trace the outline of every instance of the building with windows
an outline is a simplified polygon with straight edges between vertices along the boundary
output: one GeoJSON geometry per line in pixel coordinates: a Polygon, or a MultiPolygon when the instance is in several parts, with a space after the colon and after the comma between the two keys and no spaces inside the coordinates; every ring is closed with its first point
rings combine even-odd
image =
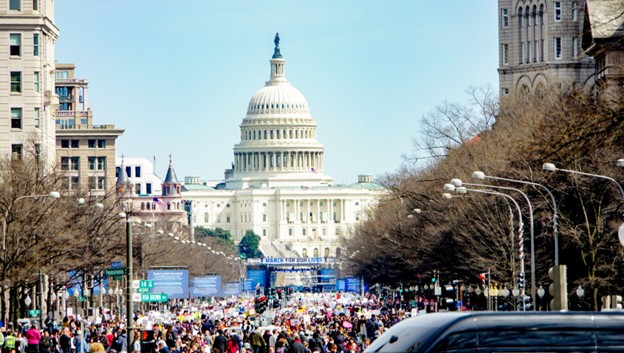
{"type": "Polygon", "coordinates": [[[502,100],[519,92],[538,92],[549,85],[572,85],[589,88],[594,84],[595,65],[593,59],[585,54],[581,47],[581,41],[585,8],[585,0],[498,0],[499,31],[499,71],[500,94],[502,100]]]}
{"type": "Polygon", "coordinates": [[[333,185],[333,179],[324,173],[324,147],[316,138],[316,122],[312,116],[306,98],[285,79],[285,61],[280,51],[277,35],[274,54],[270,61],[270,79],[250,100],[245,117],[240,126],[240,142],[234,145],[234,162],[232,168],[226,170],[226,180],[215,187],[200,183],[196,178],[187,178],[181,194],[189,206],[191,227],[200,226],[211,229],[220,228],[229,231],[237,243],[249,229],[261,237],[260,247],[266,257],[329,257],[340,256],[339,242],[340,237],[349,235],[353,227],[366,217],[367,212],[386,191],[369,175],[360,175],[357,183],[349,185],[333,185]]]}
{"type": "Polygon", "coordinates": [[[85,191],[94,196],[103,195],[112,190],[115,185],[115,147],[116,139],[123,134],[123,130],[116,129],[114,125],[93,125],[93,113],[88,105],[88,81],[75,77],[75,66],[71,64],[56,64],[55,76],[56,80],[55,92],[59,102],[56,114],[56,150],[57,162],[64,174],[63,188],[67,191],[85,191]]]}
{"type": "Polygon", "coordinates": [[[54,93],[54,48],[59,32],[54,22],[54,0],[1,0],[0,5],[0,48],[0,66],[5,70],[2,76],[6,78],[5,89],[0,90],[0,114],[6,118],[0,119],[0,157],[10,157],[20,159],[28,154],[40,159],[50,167],[55,164],[55,133],[54,116],[58,102],[54,93]]]}
{"type": "Polygon", "coordinates": [[[133,185],[132,193],[136,196],[157,196],[161,195],[162,189],[162,179],[155,174],[154,169],[154,164],[145,158],[131,158],[124,157],[116,159],[116,178],[119,178],[122,164],[129,182],[133,185]]]}

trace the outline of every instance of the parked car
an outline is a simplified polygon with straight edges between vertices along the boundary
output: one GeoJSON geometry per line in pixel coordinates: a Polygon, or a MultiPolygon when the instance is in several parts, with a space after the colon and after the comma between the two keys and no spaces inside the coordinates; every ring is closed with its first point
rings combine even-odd
{"type": "Polygon", "coordinates": [[[370,345],[364,352],[396,353],[409,352],[413,353],[446,352],[601,352],[624,352],[624,312],[455,312],[428,314],[407,319],[393,326],[370,345]]]}

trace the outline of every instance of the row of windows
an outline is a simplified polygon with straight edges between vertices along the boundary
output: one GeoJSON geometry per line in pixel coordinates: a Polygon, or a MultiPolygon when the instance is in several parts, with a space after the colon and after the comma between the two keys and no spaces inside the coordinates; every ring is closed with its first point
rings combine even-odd
{"type": "MultiPolygon", "coordinates": [[[[91,190],[106,190],[106,176],[88,176],[88,188],[91,190]]],[[[63,190],[78,190],[80,187],[80,176],[67,176],[63,177],[62,186],[63,190]]]]}
{"type": "MultiPolygon", "coordinates": [[[[22,0],[9,0],[9,10],[16,11],[21,11],[22,9],[22,0]]],[[[30,0],[30,4],[32,5],[32,10],[34,11],[38,11],[39,9],[39,0],[30,0]]]]}
{"type": "MultiPolygon", "coordinates": [[[[9,55],[15,57],[22,56],[22,33],[9,33],[9,55]]],[[[40,38],[38,33],[33,33],[33,56],[39,56],[40,50],[40,38]]]]}
{"type": "MultiPolygon", "coordinates": [[[[141,210],[156,210],[156,203],[146,202],[141,202],[140,206],[141,210]]],[[[167,202],[167,210],[180,210],[181,208],[181,203],[179,202],[167,202]]],[[[140,187],[140,184],[137,184],[137,187],[140,187]]]]}
{"type": "MultiPolygon", "coordinates": [[[[543,41],[535,41],[533,42],[521,43],[519,50],[519,63],[527,63],[540,61],[543,62],[544,58],[543,51],[544,45],[543,41]]],[[[553,51],[554,59],[562,59],[563,55],[563,41],[561,37],[555,37],[553,40],[553,51]]],[[[507,43],[503,43],[501,46],[501,57],[503,65],[509,65],[509,48],[507,43]]],[[[579,47],[579,41],[578,37],[573,37],[571,40],[572,57],[577,58],[580,52],[579,47]]]]}
{"type": "Polygon", "coordinates": [[[295,109],[300,109],[304,108],[304,104],[275,104],[271,103],[273,104],[256,104],[251,106],[251,109],[255,110],[260,109],[281,109],[288,109],[292,108],[295,109]]]}
{"type": "MultiPolygon", "coordinates": [[[[10,92],[13,94],[22,93],[23,89],[23,76],[21,71],[10,71],[10,92]]],[[[33,88],[34,92],[40,92],[40,72],[36,70],[33,74],[33,88]]]]}
{"type": "MultiPolygon", "coordinates": [[[[106,148],[106,140],[104,139],[91,139],[87,140],[87,147],[92,149],[93,148],[106,148]]],[[[80,148],[80,140],[72,139],[73,140],[67,139],[62,139],[61,142],[61,148],[80,148]]]]}
{"type": "MultiPolygon", "coordinates": [[[[539,11],[536,5],[531,8],[527,6],[523,11],[522,7],[518,8],[519,27],[543,25],[544,4],[540,4],[539,11]]],[[[563,19],[562,1],[553,1],[553,19],[556,23],[563,19]]],[[[509,27],[509,10],[504,7],[501,11],[501,27],[505,28],[509,27]]],[[[573,21],[578,21],[578,4],[574,1],[571,6],[570,16],[573,21]]]]}
{"type": "MultiPolygon", "coordinates": [[[[304,248],[303,247],[301,256],[305,258],[308,257],[308,252],[307,248],[304,248]]],[[[318,248],[314,248],[313,251],[313,257],[319,257],[320,255],[319,250],[318,248]]],[[[329,257],[330,255],[330,250],[329,248],[325,248],[324,251],[324,257],[329,257]]]]}
{"type": "MultiPolygon", "coordinates": [[[[126,174],[129,177],[141,178],[142,173],[141,166],[134,166],[134,174],[132,173],[133,169],[133,167],[131,166],[125,166],[126,174]]],[[[116,167],[116,177],[119,177],[120,167],[118,167],[120,166],[116,167]]],[[[150,184],[150,190],[146,193],[151,193],[151,183],[150,184]]]]}
{"type": "MultiPolygon", "coordinates": [[[[11,129],[23,129],[24,125],[23,120],[24,119],[23,114],[23,108],[19,107],[11,107],[11,129]]],[[[35,128],[40,128],[40,108],[36,107],[34,110],[34,124],[35,128]]]]}
{"type": "MultiPolygon", "coordinates": [[[[80,157],[75,156],[73,157],[61,157],[61,170],[69,170],[78,171],[80,163],[80,157]]],[[[88,157],[88,170],[106,170],[106,157],[88,157]]]]}
{"type": "Polygon", "coordinates": [[[299,138],[303,139],[312,138],[313,136],[313,129],[292,129],[288,130],[284,129],[285,130],[261,130],[245,131],[244,139],[247,140],[287,139],[299,139],[299,138]]]}

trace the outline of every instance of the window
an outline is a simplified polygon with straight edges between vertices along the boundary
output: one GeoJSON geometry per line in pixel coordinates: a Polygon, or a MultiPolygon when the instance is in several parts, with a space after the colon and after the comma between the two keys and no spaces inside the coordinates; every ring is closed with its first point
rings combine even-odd
{"type": "Polygon", "coordinates": [[[573,57],[577,58],[579,54],[578,41],[578,37],[573,37],[572,40],[572,51],[573,57]]]}
{"type": "Polygon", "coordinates": [[[204,215],[204,221],[205,223],[209,223],[209,213],[205,212],[204,215]]]}
{"type": "Polygon", "coordinates": [[[501,25],[503,28],[507,28],[509,24],[509,22],[508,9],[504,8],[505,9],[501,9],[501,25]]]}
{"type": "Polygon", "coordinates": [[[22,144],[13,144],[12,146],[11,144],[12,158],[14,160],[22,160],[22,144]]]}
{"type": "Polygon", "coordinates": [[[20,56],[21,54],[21,34],[17,34],[14,33],[10,34],[10,55],[13,56],[20,56]]]}
{"type": "Polygon", "coordinates": [[[11,108],[11,128],[14,129],[22,129],[22,108],[11,108]]]}
{"type": "Polygon", "coordinates": [[[263,229],[262,231],[263,235],[262,233],[263,236],[267,236],[267,229],[263,229]]]}
{"type": "Polygon", "coordinates": [[[305,228],[303,229],[302,230],[302,235],[305,236],[306,236],[307,233],[305,228]]]}
{"type": "Polygon", "coordinates": [[[302,257],[306,258],[308,256],[307,252],[307,248],[303,248],[302,251],[302,257]]]}
{"type": "Polygon", "coordinates": [[[61,170],[69,170],[70,157],[61,157],[61,170]]]}
{"type": "Polygon", "coordinates": [[[38,108],[34,108],[34,120],[35,128],[39,128],[40,126],[40,108],[36,107],[38,108]]]}
{"type": "Polygon", "coordinates": [[[504,96],[509,95],[509,88],[505,87],[502,88],[502,93],[504,96]]]}
{"type": "Polygon", "coordinates": [[[79,148],[79,140],[71,140],[71,148],[79,148]]]}
{"type": "Polygon", "coordinates": [[[97,169],[100,170],[105,170],[106,168],[106,157],[97,157],[97,169]]]}
{"type": "Polygon", "coordinates": [[[126,175],[129,177],[131,177],[131,173],[132,169],[130,166],[126,166],[126,175]]]}
{"type": "Polygon", "coordinates": [[[97,140],[98,146],[98,148],[106,148],[106,140],[100,139],[101,140],[97,140]]]}
{"type": "Polygon", "coordinates": [[[501,53],[503,66],[508,64],[508,44],[502,44],[501,49],[501,53]]]}
{"type": "Polygon", "coordinates": [[[40,92],[40,72],[36,71],[34,73],[34,91],[36,92],[40,92]]]}
{"type": "Polygon", "coordinates": [[[218,215],[216,221],[218,222],[216,223],[221,223],[221,217],[222,216],[218,215]]]}
{"type": "Polygon", "coordinates": [[[231,222],[231,218],[230,215],[226,215],[226,223],[230,223],[231,222]]]}
{"type": "MultiPolygon", "coordinates": [[[[96,158],[94,157],[88,157],[88,170],[95,170],[96,158]]],[[[89,187],[92,189],[95,187],[89,187]]],[[[95,180],[94,183],[95,185],[95,180]]]]}
{"type": "Polygon", "coordinates": [[[288,230],[288,235],[291,236],[293,235],[293,230],[294,229],[290,228],[288,230]]]}
{"type": "Polygon", "coordinates": [[[140,166],[136,166],[135,169],[135,177],[140,178],[141,176],[141,168],[140,166]]]}
{"type": "Polygon", "coordinates": [[[555,1],[554,4],[554,20],[557,21],[561,21],[562,15],[561,1],[555,1]]]}
{"type": "Polygon", "coordinates": [[[69,140],[64,139],[62,140],[61,141],[61,148],[69,148],[69,140]]]}
{"type": "Polygon", "coordinates": [[[146,183],[146,192],[147,194],[151,194],[152,192],[152,184],[150,183],[146,183]]]}
{"type": "Polygon", "coordinates": [[[264,222],[268,221],[267,220],[267,215],[265,214],[262,215],[263,221],[264,222]]]}
{"type": "Polygon", "coordinates": [[[88,148],[95,148],[96,146],[96,140],[94,139],[89,139],[88,142],[88,148]]]}
{"type": "Polygon", "coordinates": [[[99,176],[98,179],[98,183],[97,188],[101,190],[105,189],[106,181],[106,177],[102,176],[99,176]]]}
{"type": "Polygon", "coordinates": [[[91,189],[96,189],[96,184],[97,178],[94,176],[89,176],[88,179],[88,188],[91,189]]]}
{"type": "Polygon", "coordinates": [[[554,40],[554,53],[555,59],[561,59],[562,57],[562,42],[560,37],[555,37],[554,40]]]}
{"type": "Polygon", "coordinates": [[[75,171],[79,170],[79,157],[71,157],[70,162],[70,170],[74,170],[75,171]]]}
{"type": "Polygon", "coordinates": [[[10,0],[9,3],[9,10],[13,10],[20,11],[21,9],[21,0],[10,0]]]}
{"type": "Polygon", "coordinates": [[[39,56],[39,34],[35,33],[34,35],[33,33],[33,55],[35,56],[39,56]]]}
{"type": "Polygon", "coordinates": [[[578,19],[577,3],[575,2],[573,2],[571,11],[572,19],[573,21],[577,21],[578,19]]]}
{"type": "Polygon", "coordinates": [[[22,77],[21,72],[17,71],[14,71],[10,72],[10,83],[11,93],[21,93],[21,75],[22,77]]]}

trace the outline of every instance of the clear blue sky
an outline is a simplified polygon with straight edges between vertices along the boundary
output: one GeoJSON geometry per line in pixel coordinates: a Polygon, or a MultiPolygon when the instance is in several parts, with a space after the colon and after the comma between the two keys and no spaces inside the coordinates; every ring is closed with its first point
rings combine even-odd
{"type": "Polygon", "coordinates": [[[157,173],[164,178],[168,156],[171,152],[178,177],[196,175],[208,180],[220,180],[233,159],[233,145],[239,141],[239,125],[244,117],[250,97],[268,81],[275,32],[280,32],[282,53],[286,61],[286,78],[307,97],[312,115],[316,120],[318,140],[325,146],[325,173],[334,177],[336,184],[355,182],[358,174],[382,175],[396,170],[403,162],[403,155],[413,152],[412,139],[420,135],[420,118],[444,101],[467,102],[467,87],[491,84],[497,91],[497,3],[493,0],[408,0],[404,1],[332,0],[299,1],[229,0],[57,0],[55,4],[56,23],[61,32],[56,47],[56,62],[76,64],[77,76],[89,80],[89,100],[96,124],[112,123],[126,131],[118,140],[117,154],[133,157],[157,158],[157,173]]]}

